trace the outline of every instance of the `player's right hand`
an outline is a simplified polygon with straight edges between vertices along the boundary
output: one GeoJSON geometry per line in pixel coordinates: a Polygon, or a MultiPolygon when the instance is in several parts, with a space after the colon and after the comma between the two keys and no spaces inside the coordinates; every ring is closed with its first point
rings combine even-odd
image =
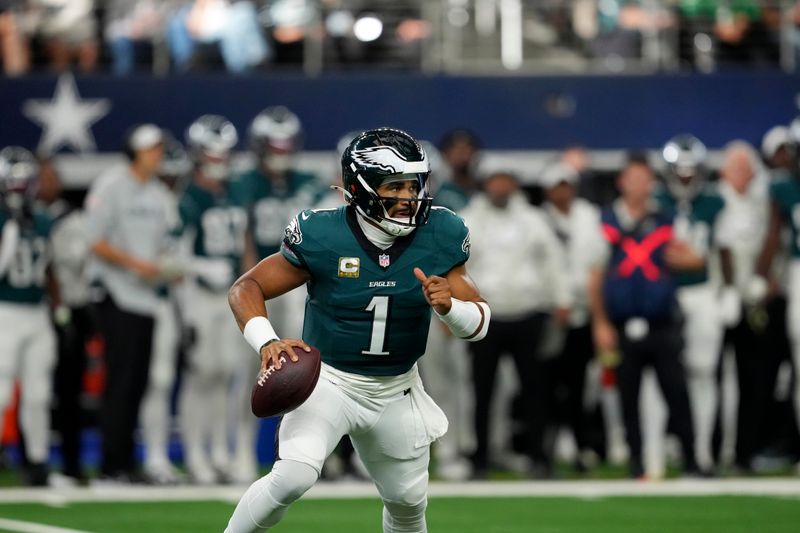
{"type": "Polygon", "coordinates": [[[593,325],[593,334],[595,346],[598,352],[611,351],[615,351],[618,347],[618,337],[617,332],[613,325],[607,320],[597,320],[593,325]]]}
{"type": "Polygon", "coordinates": [[[292,347],[299,347],[307,352],[311,351],[310,347],[301,339],[279,339],[268,343],[263,346],[260,351],[261,359],[261,372],[266,371],[269,365],[270,361],[276,370],[281,369],[280,354],[284,352],[289,355],[290,361],[295,362],[299,359],[292,347]]]}

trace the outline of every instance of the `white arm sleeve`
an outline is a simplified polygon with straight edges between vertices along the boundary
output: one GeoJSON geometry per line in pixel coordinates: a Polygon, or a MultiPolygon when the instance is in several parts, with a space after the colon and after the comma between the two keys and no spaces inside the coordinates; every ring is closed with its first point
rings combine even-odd
{"type": "Polygon", "coordinates": [[[489,306],[486,302],[463,301],[455,298],[451,298],[452,304],[450,311],[444,315],[436,314],[439,319],[448,326],[450,330],[455,336],[470,342],[481,340],[486,336],[488,330],[491,313],[489,306]]]}

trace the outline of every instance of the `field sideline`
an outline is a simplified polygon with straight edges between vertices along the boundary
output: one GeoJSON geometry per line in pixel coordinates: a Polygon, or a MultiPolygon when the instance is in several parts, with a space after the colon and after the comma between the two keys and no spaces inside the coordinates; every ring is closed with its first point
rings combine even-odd
{"type": "MultiPolygon", "coordinates": [[[[466,483],[431,483],[428,519],[430,533],[617,533],[795,533],[800,522],[800,479],[773,479],[673,480],[650,482],[620,480],[532,482],[502,481],[466,483]]],[[[118,486],[60,489],[0,489],[0,533],[220,533],[245,487],[122,487],[118,486]]],[[[282,533],[374,533],[380,531],[380,502],[371,483],[320,483],[292,507],[276,530],[282,533]]]]}

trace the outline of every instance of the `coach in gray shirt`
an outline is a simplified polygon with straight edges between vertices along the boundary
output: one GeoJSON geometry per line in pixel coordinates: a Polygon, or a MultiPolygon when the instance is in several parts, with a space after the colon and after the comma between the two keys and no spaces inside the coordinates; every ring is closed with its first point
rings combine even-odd
{"type": "Polygon", "coordinates": [[[110,169],[96,180],[89,192],[86,202],[88,240],[92,256],[88,268],[90,278],[97,291],[97,307],[100,327],[104,337],[107,373],[100,419],[103,455],[100,473],[101,477],[123,482],[137,480],[139,476],[134,457],[134,434],[140,405],[148,379],[158,286],[164,280],[165,272],[162,266],[172,229],[177,223],[177,214],[169,193],[155,175],[163,155],[162,132],[158,127],[148,124],[134,128],[125,140],[125,152],[129,159],[129,165],[110,169]]]}

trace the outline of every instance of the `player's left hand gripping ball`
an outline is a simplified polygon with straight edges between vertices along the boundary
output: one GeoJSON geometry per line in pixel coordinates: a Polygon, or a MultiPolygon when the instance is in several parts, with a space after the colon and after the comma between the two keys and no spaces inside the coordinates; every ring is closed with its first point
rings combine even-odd
{"type": "Polygon", "coordinates": [[[298,345],[289,345],[285,347],[293,350],[297,361],[292,361],[286,351],[280,351],[278,361],[280,365],[274,365],[271,358],[267,360],[267,364],[260,371],[256,382],[253,386],[251,398],[251,408],[254,415],[263,418],[282,415],[300,406],[310,395],[313,391],[320,375],[321,359],[319,349],[308,345],[309,351],[298,345]]]}

